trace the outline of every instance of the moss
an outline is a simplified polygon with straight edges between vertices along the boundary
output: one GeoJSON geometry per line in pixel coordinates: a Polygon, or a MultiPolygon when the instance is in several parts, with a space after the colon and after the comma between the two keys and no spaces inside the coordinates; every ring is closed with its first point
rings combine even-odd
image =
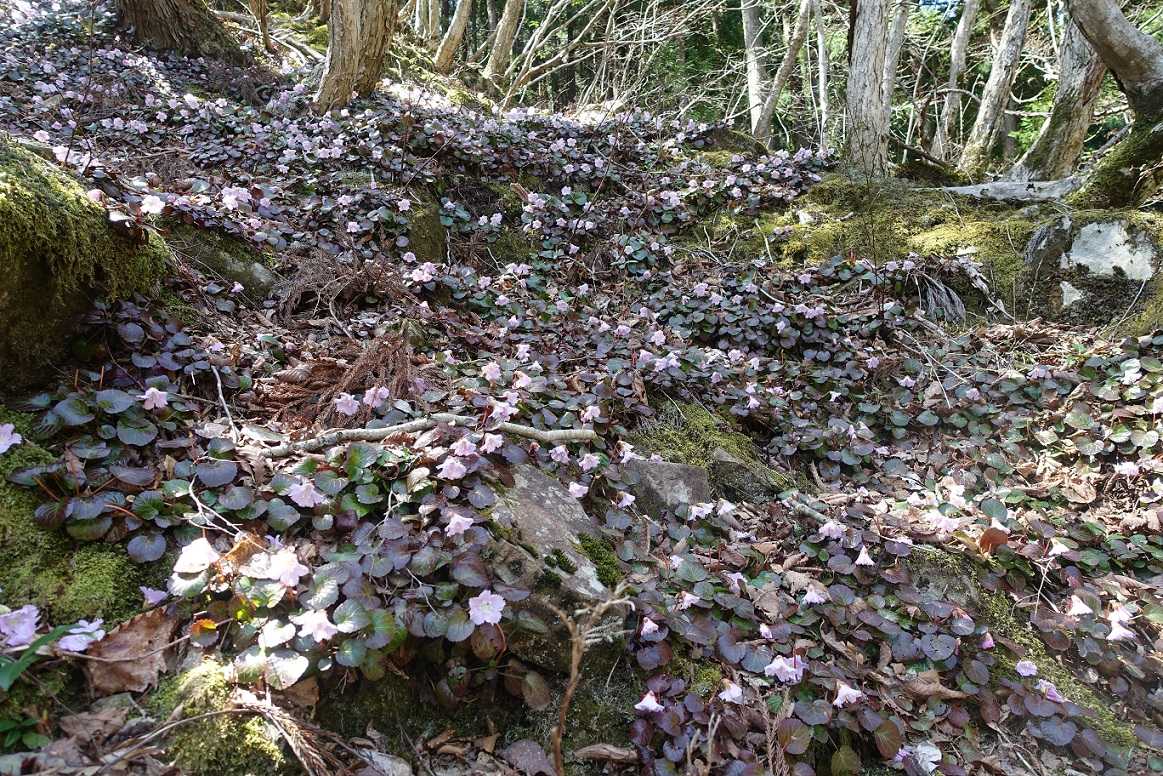
{"type": "Polygon", "coordinates": [[[166,224],[167,241],[178,256],[194,263],[198,269],[218,278],[241,283],[251,297],[266,297],[276,279],[266,265],[267,258],[247,243],[220,231],[205,229],[179,222],[170,222],[166,224]]]}
{"type": "Polygon", "coordinates": [[[554,549],[547,558],[547,565],[560,569],[565,572],[571,574],[577,570],[576,564],[572,563],[562,550],[558,549],[554,549]]]}
{"type": "Polygon", "coordinates": [[[102,543],[78,544],[61,532],[42,528],[34,522],[33,515],[38,502],[38,493],[7,482],[7,475],[18,468],[50,462],[54,457],[29,439],[33,421],[29,416],[0,408],[0,423],[13,423],[26,441],[0,458],[0,566],[4,571],[0,578],[0,601],[11,606],[35,603],[43,609],[52,623],[69,623],[81,618],[101,617],[110,623],[122,621],[140,610],[141,596],[137,586],[156,582],[157,567],[135,565],[120,546],[102,543]]]}
{"type": "Polygon", "coordinates": [[[149,289],[161,276],[169,255],[162,240],[149,231],[140,245],[110,228],[105,209],[88,198],[80,183],[37,155],[15,143],[0,139],[0,333],[0,363],[4,363],[6,389],[33,382],[42,366],[63,352],[76,318],[87,308],[91,289],[99,288],[113,299],[149,289]]]}
{"type": "Polygon", "coordinates": [[[675,654],[667,669],[670,673],[683,679],[687,682],[691,692],[705,699],[719,691],[723,678],[722,667],[715,661],[702,662],[684,654],[675,654]]]}
{"type": "Polygon", "coordinates": [[[667,461],[701,467],[710,470],[712,486],[734,498],[753,498],[763,493],[772,494],[786,489],[794,484],[791,477],[770,467],[761,460],[755,444],[747,435],[737,430],[731,421],[696,404],[670,402],[653,420],[642,425],[628,436],[628,442],[651,453],[657,453],[667,461]],[[716,451],[722,450],[735,460],[728,466],[720,459],[716,460],[716,451]]]}
{"type": "MultiPolygon", "coordinates": [[[[225,714],[178,726],[167,737],[167,751],[181,772],[193,776],[264,776],[293,772],[292,764],[278,743],[278,735],[261,717],[230,714],[225,714]]],[[[179,718],[186,718],[230,708],[232,686],[225,667],[216,661],[207,659],[193,668],[163,682],[156,692],[149,697],[146,704],[159,719],[168,719],[180,705],[179,718]]]]}
{"type": "Polygon", "coordinates": [[[1098,208],[1115,208],[1133,206],[1158,191],[1157,173],[1142,173],[1154,166],[1163,155],[1163,120],[1150,121],[1136,120],[1131,132],[1098,162],[1087,178],[1082,188],[1067,198],[1067,203],[1075,207],[1098,208]]]}
{"type": "Polygon", "coordinates": [[[599,581],[609,589],[614,589],[624,577],[618,558],[607,542],[600,538],[586,534],[579,534],[578,543],[582,552],[594,564],[599,581]]]}
{"type": "Polygon", "coordinates": [[[410,249],[421,262],[428,261],[442,264],[446,259],[447,233],[440,220],[438,205],[430,204],[415,204],[410,214],[408,236],[410,249]]]}

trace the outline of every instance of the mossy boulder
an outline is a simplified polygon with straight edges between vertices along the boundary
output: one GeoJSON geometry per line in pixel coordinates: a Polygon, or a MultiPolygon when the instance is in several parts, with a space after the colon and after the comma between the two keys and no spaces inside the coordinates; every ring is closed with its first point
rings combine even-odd
{"type": "Polygon", "coordinates": [[[201,271],[230,283],[237,282],[241,284],[247,297],[258,300],[269,295],[276,280],[275,274],[263,263],[261,255],[245,242],[221,232],[175,222],[166,227],[167,243],[177,254],[190,261],[201,271]]]}
{"type": "Polygon", "coordinates": [[[0,362],[5,378],[4,390],[14,390],[37,379],[44,367],[64,351],[74,324],[97,292],[114,299],[150,289],[162,275],[169,255],[163,240],[147,230],[139,240],[111,228],[105,208],[90,199],[78,181],[20,144],[0,139],[0,362]]]}
{"type": "Polygon", "coordinates": [[[43,528],[36,523],[33,516],[41,494],[8,482],[6,477],[15,469],[50,462],[54,457],[31,440],[32,417],[0,408],[0,423],[13,423],[25,441],[0,457],[0,570],[0,602],[12,607],[35,602],[55,625],[99,616],[109,623],[119,622],[138,612],[142,601],[139,585],[148,584],[157,585],[166,574],[156,566],[143,566],[133,563],[121,546],[100,542],[79,544],[61,532],[43,528]]]}
{"type": "Polygon", "coordinates": [[[422,262],[443,263],[446,258],[448,239],[447,232],[440,219],[439,205],[431,203],[415,203],[409,213],[408,248],[422,262]]]}
{"type": "MultiPolygon", "coordinates": [[[[166,753],[183,774],[193,776],[273,776],[297,771],[294,760],[285,753],[281,745],[279,732],[261,717],[239,713],[227,713],[176,726],[166,739],[164,746],[166,753]]],[[[167,679],[145,702],[149,710],[160,719],[188,719],[232,708],[233,683],[227,667],[212,659],[206,659],[177,675],[167,679]]]]}

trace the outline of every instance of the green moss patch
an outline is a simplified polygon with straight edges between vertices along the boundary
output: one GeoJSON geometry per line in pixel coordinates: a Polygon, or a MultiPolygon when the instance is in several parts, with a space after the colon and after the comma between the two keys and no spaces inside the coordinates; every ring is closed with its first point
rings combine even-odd
{"type": "Polygon", "coordinates": [[[104,208],[87,197],[80,183],[35,154],[13,142],[0,140],[0,362],[5,365],[6,389],[32,381],[41,367],[63,352],[73,322],[88,306],[90,293],[96,289],[115,299],[150,288],[161,276],[169,255],[162,239],[149,232],[143,244],[136,244],[112,230],[104,208]]]}
{"type": "MultiPolygon", "coordinates": [[[[167,753],[181,771],[192,776],[271,776],[294,771],[293,764],[280,747],[278,734],[261,717],[236,713],[227,713],[175,727],[166,740],[167,753]]],[[[232,684],[223,665],[213,660],[206,660],[195,667],[165,681],[147,701],[147,705],[160,719],[177,718],[186,719],[231,708],[232,684]]]]}
{"type": "Polygon", "coordinates": [[[0,457],[0,569],[0,602],[12,607],[35,602],[54,624],[70,623],[82,618],[101,617],[109,623],[119,622],[138,612],[142,601],[138,585],[158,583],[159,570],[133,563],[121,546],[103,543],[79,544],[61,532],[42,528],[34,522],[33,513],[39,501],[37,493],[7,482],[7,475],[18,468],[50,462],[53,456],[30,440],[31,417],[0,408],[0,423],[13,423],[26,440],[0,457]]]}

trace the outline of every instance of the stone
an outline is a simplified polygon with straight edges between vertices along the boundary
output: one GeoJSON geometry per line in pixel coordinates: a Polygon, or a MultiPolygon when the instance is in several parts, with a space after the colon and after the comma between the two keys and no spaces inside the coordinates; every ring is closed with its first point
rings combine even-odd
{"type": "Polygon", "coordinates": [[[701,467],[663,461],[653,461],[644,459],[630,461],[626,468],[639,481],[630,488],[636,500],[635,505],[640,512],[655,517],[667,511],[674,512],[683,504],[705,503],[711,500],[711,488],[707,470],[701,467]]]}
{"type": "Polygon", "coordinates": [[[597,521],[589,516],[563,485],[534,466],[525,464],[513,468],[514,485],[501,495],[490,514],[499,535],[488,561],[498,579],[508,585],[532,591],[530,597],[514,605],[518,626],[509,637],[509,652],[523,661],[544,668],[560,672],[568,671],[570,646],[568,632],[552,607],[568,612],[608,599],[610,591],[599,579],[597,566],[581,548],[581,536],[600,541],[597,521]]]}
{"type": "Polygon", "coordinates": [[[723,448],[717,448],[712,452],[709,473],[715,493],[730,501],[737,502],[765,503],[774,499],[789,486],[788,480],[780,478],[775,471],[756,462],[746,461],[723,448]]]}
{"type": "Polygon", "coordinates": [[[1069,250],[1062,255],[1059,263],[1062,268],[1085,266],[1093,275],[1112,275],[1119,269],[1127,278],[1141,282],[1151,279],[1155,272],[1156,250],[1149,238],[1122,220],[1089,223],[1080,228],[1073,237],[1069,250]]]}

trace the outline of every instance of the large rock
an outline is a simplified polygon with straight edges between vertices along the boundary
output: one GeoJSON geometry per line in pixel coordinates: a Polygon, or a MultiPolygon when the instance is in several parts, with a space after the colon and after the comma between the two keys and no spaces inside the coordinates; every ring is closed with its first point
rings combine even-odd
{"type": "Polygon", "coordinates": [[[779,493],[791,487],[791,479],[754,460],[744,459],[723,448],[716,448],[712,453],[710,464],[710,481],[716,493],[731,501],[761,504],[776,499],[779,493]]]}
{"type": "Polygon", "coordinates": [[[701,467],[677,463],[641,459],[631,461],[627,466],[628,471],[639,480],[631,489],[636,500],[635,505],[639,511],[652,517],[657,517],[665,511],[675,512],[680,506],[707,502],[712,499],[710,483],[707,471],[701,467]]]}
{"type": "Polygon", "coordinates": [[[598,525],[559,482],[532,465],[521,465],[513,468],[514,483],[492,509],[491,516],[500,536],[490,563],[501,582],[533,591],[529,598],[515,606],[519,626],[510,637],[509,652],[523,661],[558,671],[569,670],[569,634],[550,604],[566,612],[605,600],[611,592],[600,580],[598,567],[582,547],[583,542],[591,547],[601,542],[598,525]]]}
{"type": "Polygon", "coordinates": [[[1153,234],[1129,218],[1109,217],[1095,220],[1092,214],[1089,220],[1063,216],[1040,227],[1028,241],[1025,252],[1026,276],[1030,284],[1031,308],[1040,310],[1046,317],[1082,324],[1105,324],[1117,320],[1132,321],[1131,329],[1152,327],[1154,321],[1145,321],[1143,326],[1134,326],[1136,318],[1152,309],[1155,290],[1152,283],[1157,277],[1161,260],[1159,246],[1153,234]]]}

